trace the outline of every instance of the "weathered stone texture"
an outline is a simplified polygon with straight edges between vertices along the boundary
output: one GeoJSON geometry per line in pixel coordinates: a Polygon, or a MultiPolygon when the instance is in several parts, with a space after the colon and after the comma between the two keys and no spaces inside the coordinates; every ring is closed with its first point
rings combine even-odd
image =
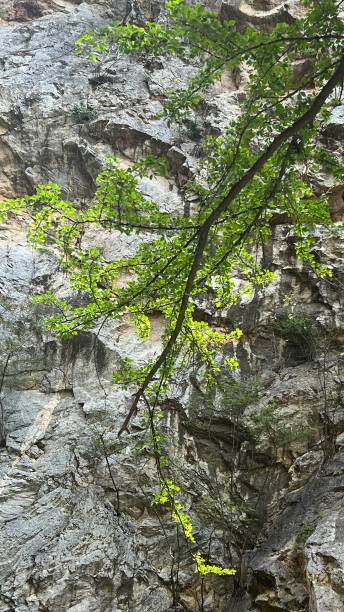
{"type": "MultiPolygon", "coordinates": [[[[137,612],[200,609],[200,586],[187,553],[182,547],[179,577],[181,607],[172,609],[170,546],[176,537],[167,515],[156,516],[148,500],[155,477],[154,466],[146,452],[137,457],[133,450],[137,441],[144,445],[142,416],[135,418],[131,437],[116,438],[130,399],[130,392],[119,391],[112,383],[111,373],[123,355],[140,360],[159,351],[163,322],[156,316],[150,341],[139,341],[126,320],[87,332],[70,341],[59,342],[42,328],[43,310],[30,302],[33,293],[49,288],[68,296],[68,282],[51,253],[32,251],[25,238],[24,220],[0,228],[0,372],[4,372],[0,410],[0,612],[137,612]],[[108,457],[111,474],[102,450],[102,438],[113,446],[108,457]]],[[[182,473],[198,537],[203,542],[211,535],[213,557],[228,564],[230,548],[238,564],[238,550],[246,547],[240,584],[233,593],[233,579],[206,579],[203,611],[264,612],[274,610],[336,612],[344,609],[344,511],[343,320],[344,245],[342,233],[334,238],[319,230],[317,246],[320,258],[333,267],[333,279],[319,281],[308,269],[295,261],[287,220],[276,216],[272,245],[262,255],[277,275],[274,284],[221,315],[223,323],[238,322],[246,333],[236,349],[242,375],[260,378],[261,391],[244,412],[247,425],[274,399],[281,431],[304,432],[276,450],[268,437],[262,438],[254,452],[245,430],[234,427],[234,400],[219,394],[207,399],[198,380],[186,373],[173,398],[173,409],[166,411],[166,424],[171,440],[171,452],[182,473]],[[275,333],[274,321],[292,311],[312,316],[329,331],[327,351],[312,346],[312,353],[275,333]],[[208,515],[201,502],[217,490],[218,502],[224,505],[231,471],[237,476],[239,494],[253,506],[258,524],[238,523],[234,549],[229,546],[230,513],[208,515]],[[325,446],[324,432],[331,422],[331,446],[325,446]]],[[[31,192],[40,181],[58,181],[69,198],[83,199],[91,196],[106,153],[116,153],[125,164],[148,151],[166,153],[173,179],[143,180],[141,188],[164,206],[183,209],[179,189],[196,166],[198,145],[187,130],[169,126],[155,117],[161,106],[161,93],[165,87],[181,87],[195,68],[178,61],[142,61],[117,55],[96,66],[72,53],[77,36],[110,18],[138,20],[159,15],[159,2],[143,1],[0,0],[0,94],[0,192],[3,197],[31,192]],[[81,117],[80,107],[89,111],[89,117],[81,117]]],[[[216,131],[238,114],[245,76],[226,75],[206,99],[204,114],[197,118],[201,128],[216,131]]],[[[225,16],[269,27],[287,13],[291,21],[301,13],[297,2],[284,3],[253,0],[249,2],[206,2],[225,16]]],[[[88,236],[117,257],[134,251],[137,238],[105,234],[88,236]]],[[[340,106],[332,117],[327,138],[341,137],[343,114],[340,106]]],[[[341,190],[334,194],[333,214],[341,216],[341,190]]],[[[201,316],[214,317],[206,303],[199,306],[201,316]]]]}

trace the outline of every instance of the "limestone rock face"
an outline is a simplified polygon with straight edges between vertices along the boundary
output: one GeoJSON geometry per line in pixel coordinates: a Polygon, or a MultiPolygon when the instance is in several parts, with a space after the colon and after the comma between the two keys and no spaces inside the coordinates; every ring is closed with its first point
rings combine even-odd
{"type": "MultiPolygon", "coordinates": [[[[34,294],[50,289],[65,297],[71,292],[52,252],[32,250],[25,237],[25,222],[11,221],[0,228],[0,569],[0,612],[138,612],[199,611],[211,612],[288,611],[336,612],[344,609],[344,507],[344,386],[344,236],[339,229],[335,238],[319,230],[317,245],[319,258],[333,268],[332,279],[320,280],[295,261],[287,220],[276,216],[272,242],[262,255],[277,277],[272,285],[222,314],[222,322],[240,324],[245,334],[235,350],[240,363],[239,378],[257,381],[258,387],[230,386],[226,392],[207,397],[196,374],[188,371],[176,387],[164,420],[174,464],[180,472],[198,540],[208,545],[211,556],[221,563],[241,567],[240,578],[206,578],[202,586],[183,541],[176,544],[175,530],[166,513],[157,513],[149,501],[156,477],[154,464],[145,446],[144,416],[135,417],[131,435],[116,437],[130,402],[130,391],[119,390],[112,382],[112,372],[126,355],[139,362],[158,353],[164,322],[157,316],[152,322],[152,336],[146,343],[136,337],[128,321],[114,322],[62,342],[49,334],[42,324],[46,312],[30,300],[34,294]],[[292,312],[329,330],[321,346],[314,327],[300,340],[296,328],[282,335],[277,324],[292,312]],[[258,428],[257,419],[272,404],[272,435],[261,435],[254,447],[245,425],[258,428]],[[248,505],[235,511],[227,490],[233,473],[238,484],[238,499],[248,505]],[[245,427],[236,428],[235,411],[244,407],[245,427]]],[[[91,196],[106,153],[116,153],[125,165],[149,151],[167,155],[172,179],[144,180],[140,188],[167,208],[183,208],[179,190],[196,166],[199,144],[196,134],[156,118],[164,88],[183,86],[196,67],[177,61],[136,59],[115,55],[97,65],[74,55],[75,38],[111,18],[139,21],[159,17],[163,3],[153,0],[97,0],[0,0],[0,195],[4,197],[32,192],[37,184],[51,179],[61,185],[67,197],[81,201],[91,196]]],[[[204,4],[230,18],[268,28],[282,18],[296,19],[301,9],[297,2],[207,0],[204,4]]],[[[245,76],[225,75],[207,97],[200,127],[219,133],[224,124],[238,115],[245,76]]],[[[104,234],[89,236],[110,255],[120,257],[135,250],[137,238],[104,234]]],[[[340,139],[344,121],[340,106],[331,120],[327,137],[340,139]]],[[[341,215],[341,190],[334,194],[334,215],[341,215]]],[[[199,305],[202,316],[214,317],[207,303],[199,305]]]]}
{"type": "Polygon", "coordinates": [[[220,12],[224,19],[234,19],[237,23],[239,27],[244,27],[248,24],[259,28],[268,30],[275,26],[279,22],[284,22],[291,23],[303,14],[303,10],[298,0],[293,0],[290,2],[281,2],[278,0],[251,0],[247,1],[237,0],[224,0],[221,5],[220,12]]]}

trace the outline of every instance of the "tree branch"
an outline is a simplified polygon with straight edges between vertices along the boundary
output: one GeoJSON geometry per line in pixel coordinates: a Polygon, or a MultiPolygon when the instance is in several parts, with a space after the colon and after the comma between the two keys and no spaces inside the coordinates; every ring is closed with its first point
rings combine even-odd
{"type": "Polygon", "coordinates": [[[197,233],[198,237],[193,260],[180,304],[179,311],[175,325],[165,347],[147,375],[143,383],[135,395],[127,416],[119,431],[119,436],[127,430],[132,417],[136,414],[138,404],[143,394],[168,356],[176,341],[182,329],[187,309],[197,273],[201,265],[203,254],[207,244],[210,231],[212,227],[218,220],[223,212],[227,210],[229,206],[280,148],[285,143],[295,136],[304,128],[312,123],[337,84],[344,78],[344,55],[343,55],[336,70],[315,98],[307,111],[290,126],[277,135],[247,172],[232,186],[227,195],[206,219],[197,233]]]}

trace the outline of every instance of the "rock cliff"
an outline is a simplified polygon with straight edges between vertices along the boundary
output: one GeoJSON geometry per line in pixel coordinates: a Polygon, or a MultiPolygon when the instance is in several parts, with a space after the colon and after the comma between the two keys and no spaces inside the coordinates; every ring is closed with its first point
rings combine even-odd
{"type": "MultiPolygon", "coordinates": [[[[68,280],[49,250],[33,251],[26,239],[25,220],[13,220],[0,228],[0,564],[0,612],[113,612],[222,611],[245,612],[280,610],[322,612],[340,612],[344,606],[344,235],[339,225],[336,232],[319,231],[317,246],[319,259],[333,268],[333,278],[319,281],[307,267],[295,261],[287,220],[276,216],[272,242],[262,255],[277,274],[273,284],[224,313],[224,321],[240,323],[245,335],[235,349],[240,365],[236,378],[211,397],[203,391],[201,380],[189,373],[177,384],[165,420],[175,465],[180,471],[198,536],[218,561],[240,567],[237,577],[196,578],[189,555],[166,516],[151,508],[150,495],[155,478],[154,464],[145,449],[143,416],[136,417],[131,435],[116,437],[131,397],[112,385],[112,371],[124,355],[139,360],[158,351],[162,323],[157,316],[149,342],[138,340],[127,322],[111,323],[63,342],[48,334],[42,325],[44,310],[32,302],[31,296],[48,288],[68,296],[68,280]],[[227,494],[231,479],[238,483],[236,508],[227,494]],[[238,415],[244,415],[244,426],[238,425],[238,415]]],[[[125,164],[148,152],[166,154],[173,179],[145,180],[140,188],[166,206],[181,207],[180,189],[198,164],[199,130],[170,127],[156,116],[164,87],[181,87],[195,68],[181,62],[110,55],[99,66],[74,55],[74,41],[79,35],[111,18],[140,21],[159,17],[162,3],[157,0],[0,0],[0,195],[4,197],[32,192],[37,183],[52,180],[62,186],[67,197],[81,200],[91,196],[106,153],[116,153],[125,164]]],[[[281,19],[294,20],[302,13],[298,2],[216,0],[204,3],[227,17],[268,28],[281,19]]],[[[244,75],[227,74],[206,98],[198,129],[217,131],[239,112],[244,75]]],[[[324,146],[342,147],[344,107],[338,107],[324,136],[324,146]]],[[[136,237],[96,237],[108,251],[119,256],[134,250],[136,237]]],[[[335,221],[341,220],[344,208],[342,188],[335,189],[332,205],[335,221]]],[[[205,304],[199,316],[213,317],[205,304]]],[[[317,177],[319,189],[327,178],[317,177]]]]}

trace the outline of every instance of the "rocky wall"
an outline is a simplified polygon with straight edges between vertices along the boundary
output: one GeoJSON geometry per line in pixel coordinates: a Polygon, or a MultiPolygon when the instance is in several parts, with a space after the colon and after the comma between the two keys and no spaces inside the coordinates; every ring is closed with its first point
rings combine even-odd
{"type": "MultiPolygon", "coordinates": [[[[163,322],[156,316],[149,342],[137,339],[128,322],[112,323],[61,343],[42,327],[45,311],[31,302],[33,294],[49,288],[64,296],[69,294],[68,280],[49,251],[33,251],[25,239],[25,221],[12,221],[0,228],[0,551],[0,612],[136,612],[199,611],[267,612],[273,610],[338,612],[344,608],[344,506],[343,318],[344,236],[339,226],[336,236],[318,231],[318,257],[333,267],[333,278],[321,281],[295,260],[287,220],[276,217],[272,241],[263,256],[277,275],[274,283],[220,316],[223,325],[240,324],[245,334],[235,350],[241,366],[228,388],[208,396],[197,371],[188,372],[178,383],[165,410],[164,426],[170,440],[170,450],[187,494],[197,538],[217,561],[241,567],[236,578],[206,578],[202,584],[194,574],[189,552],[177,538],[168,516],[151,507],[150,494],[156,478],[153,461],[146,447],[143,416],[135,418],[130,435],[116,437],[130,401],[130,392],[119,391],[112,383],[112,371],[126,355],[141,360],[158,352],[163,322]],[[277,325],[292,313],[316,324],[300,339],[295,329],[288,333],[277,325]],[[252,439],[252,428],[259,431],[259,416],[270,419],[271,434],[252,439]],[[236,505],[228,493],[234,477],[238,487],[236,505]]],[[[52,180],[60,184],[66,196],[81,201],[91,196],[106,153],[116,153],[125,164],[150,151],[167,155],[170,179],[142,181],[141,189],[166,207],[183,208],[179,190],[196,167],[199,154],[199,133],[186,128],[170,127],[158,118],[164,87],[181,87],[196,67],[176,61],[135,59],[114,54],[97,65],[74,55],[74,40],[87,30],[111,18],[137,20],[157,17],[161,7],[154,0],[85,2],[61,0],[0,1],[0,195],[4,197],[32,192],[39,182],[52,180]]],[[[245,75],[225,75],[205,100],[203,115],[197,118],[199,130],[217,132],[240,111],[245,75]]],[[[296,19],[300,13],[299,3],[218,1],[211,5],[225,16],[268,28],[280,18],[296,19]]],[[[135,250],[136,237],[92,236],[112,254],[123,255],[135,250]]],[[[333,117],[325,145],[340,147],[341,106],[333,117]]],[[[334,193],[336,222],[343,212],[341,189],[334,193]]],[[[199,317],[214,318],[206,302],[199,305],[199,317]]]]}

